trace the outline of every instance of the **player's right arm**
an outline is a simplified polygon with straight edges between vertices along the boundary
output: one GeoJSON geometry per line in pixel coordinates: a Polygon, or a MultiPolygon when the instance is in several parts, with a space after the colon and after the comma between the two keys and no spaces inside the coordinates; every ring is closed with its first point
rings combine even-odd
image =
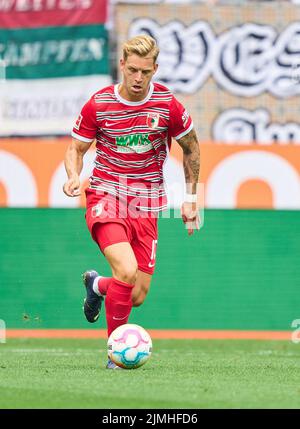
{"type": "Polygon", "coordinates": [[[84,155],[88,150],[92,144],[96,136],[97,130],[97,126],[95,104],[92,97],[83,107],[74,125],[72,133],[73,140],[68,147],[65,156],[65,168],[67,173],[68,179],[64,185],[63,188],[64,193],[68,196],[73,197],[80,195],[80,176],[83,166],[83,159],[84,155]]]}
{"type": "Polygon", "coordinates": [[[63,190],[66,195],[70,197],[80,196],[80,179],[79,177],[83,167],[83,159],[84,155],[88,150],[93,142],[83,142],[74,138],[68,147],[66,152],[64,161],[68,179],[64,185],[63,190]]]}

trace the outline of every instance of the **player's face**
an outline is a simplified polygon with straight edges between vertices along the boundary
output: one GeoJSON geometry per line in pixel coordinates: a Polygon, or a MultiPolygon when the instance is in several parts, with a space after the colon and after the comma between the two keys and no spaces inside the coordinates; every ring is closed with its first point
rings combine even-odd
{"type": "Polygon", "coordinates": [[[123,80],[120,87],[119,92],[122,97],[130,101],[140,101],[144,99],[147,95],[149,88],[150,83],[153,76],[156,71],[158,66],[153,60],[153,56],[145,57],[141,57],[135,54],[133,54],[128,56],[126,60],[122,59],[120,61],[120,68],[123,75],[123,80]]]}

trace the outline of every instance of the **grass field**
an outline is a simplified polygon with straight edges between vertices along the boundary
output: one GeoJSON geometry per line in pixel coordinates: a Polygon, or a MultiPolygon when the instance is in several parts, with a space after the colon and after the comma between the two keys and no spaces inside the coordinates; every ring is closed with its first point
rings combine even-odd
{"type": "Polygon", "coordinates": [[[40,339],[9,339],[6,344],[0,344],[0,408],[99,408],[103,409],[122,408],[164,408],[300,408],[300,346],[287,341],[215,340],[155,340],[153,355],[146,365],[136,370],[111,371],[104,368],[106,360],[106,344],[104,340],[40,339]]]}

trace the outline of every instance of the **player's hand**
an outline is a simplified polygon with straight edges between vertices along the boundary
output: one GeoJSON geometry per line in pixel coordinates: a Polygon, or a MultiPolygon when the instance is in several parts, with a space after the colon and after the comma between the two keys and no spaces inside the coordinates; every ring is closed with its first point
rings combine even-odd
{"type": "Polygon", "coordinates": [[[200,229],[200,221],[198,209],[196,203],[191,203],[185,202],[182,204],[181,211],[181,215],[184,223],[185,223],[188,230],[188,235],[192,235],[195,229],[198,230],[200,229]]]}
{"type": "Polygon", "coordinates": [[[79,189],[80,187],[80,181],[78,176],[74,176],[74,177],[69,178],[63,187],[63,190],[66,195],[70,197],[76,197],[80,195],[81,195],[81,193],[79,189]]]}

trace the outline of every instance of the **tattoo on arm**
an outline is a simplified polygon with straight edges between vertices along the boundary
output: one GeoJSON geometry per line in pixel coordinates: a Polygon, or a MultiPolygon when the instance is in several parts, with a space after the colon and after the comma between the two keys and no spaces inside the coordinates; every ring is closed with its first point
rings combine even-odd
{"type": "Polygon", "coordinates": [[[200,166],[200,152],[198,140],[193,128],[189,133],[177,140],[183,151],[183,164],[186,183],[188,193],[196,193],[199,176],[200,166]]]}

